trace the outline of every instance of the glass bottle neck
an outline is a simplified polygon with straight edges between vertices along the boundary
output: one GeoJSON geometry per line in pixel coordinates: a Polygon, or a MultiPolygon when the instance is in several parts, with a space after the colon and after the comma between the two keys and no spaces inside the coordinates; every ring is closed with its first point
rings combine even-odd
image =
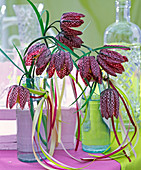
{"type": "Polygon", "coordinates": [[[116,3],[116,22],[130,22],[130,1],[128,0],[123,0],[125,1],[121,0],[117,0],[116,3]]]}

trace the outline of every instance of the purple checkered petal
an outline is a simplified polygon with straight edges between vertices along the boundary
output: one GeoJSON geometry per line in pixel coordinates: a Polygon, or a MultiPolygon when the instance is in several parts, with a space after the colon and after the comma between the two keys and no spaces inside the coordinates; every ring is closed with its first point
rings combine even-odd
{"type": "Polygon", "coordinates": [[[50,61],[51,57],[51,52],[45,45],[44,49],[40,55],[37,60],[36,65],[38,68],[44,65],[45,65],[50,61]]]}
{"type": "Polygon", "coordinates": [[[62,18],[61,16],[61,20],[64,19],[68,19],[66,20],[72,19],[70,20],[74,19],[78,19],[82,17],[84,17],[86,16],[80,13],[72,12],[66,12],[68,13],[63,13],[62,18]]]}
{"type": "Polygon", "coordinates": [[[60,24],[60,27],[63,33],[64,31],[66,35],[74,36],[81,35],[82,35],[82,32],[77,30],[75,30],[65,26],[63,23],[61,26],[60,24]]]}
{"type": "Polygon", "coordinates": [[[119,95],[118,94],[114,89],[113,93],[114,91],[114,99],[115,103],[114,110],[114,115],[117,119],[118,118],[119,112],[119,107],[120,103],[119,105],[120,101],[119,103],[119,95]]]}
{"type": "Polygon", "coordinates": [[[56,71],[58,76],[60,79],[64,78],[68,71],[67,72],[67,68],[65,64],[64,63],[63,69],[62,69],[58,71],[56,71]]]}
{"type": "Polygon", "coordinates": [[[26,67],[27,66],[31,66],[31,65],[33,61],[34,57],[40,55],[44,49],[45,48],[46,48],[45,44],[43,43],[37,43],[33,45],[28,49],[28,50],[25,56],[24,57],[26,67]]]}
{"type": "Polygon", "coordinates": [[[80,40],[82,39],[77,36],[67,35],[63,33],[61,33],[57,35],[56,38],[58,40],[67,46],[72,50],[74,49],[72,48],[80,48],[83,42],[84,41],[80,40]]]}
{"type": "Polygon", "coordinates": [[[15,85],[11,86],[10,85],[9,89],[6,102],[6,108],[8,108],[9,103],[9,99],[11,92],[15,86],[15,85]]]}
{"type": "Polygon", "coordinates": [[[90,64],[92,73],[95,79],[96,79],[99,84],[103,83],[102,82],[102,78],[99,65],[97,61],[96,61],[94,56],[90,56],[90,64]]]}
{"type": "Polygon", "coordinates": [[[54,74],[55,70],[55,61],[54,63],[55,59],[55,55],[53,54],[49,65],[47,69],[47,72],[50,79],[54,74]]]}
{"type": "Polygon", "coordinates": [[[73,62],[71,56],[69,52],[66,52],[65,59],[65,64],[67,68],[67,72],[66,75],[69,75],[70,73],[73,69],[73,62]]]}
{"type": "Polygon", "coordinates": [[[65,52],[61,50],[59,52],[55,53],[54,52],[55,63],[55,67],[56,71],[60,71],[63,67],[65,60],[65,52]]]}
{"type": "Polygon", "coordinates": [[[107,120],[109,118],[107,110],[107,98],[106,91],[103,91],[100,95],[100,105],[102,117],[105,117],[107,120]]]}
{"type": "Polygon", "coordinates": [[[20,86],[14,85],[14,87],[13,87],[9,96],[9,101],[8,99],[9,104],[9,108],[12,109],[15,104],[16,104],[18,100],[18,96],[19,88],[18,87],[20,86]]]}
{"type": "Polygon", "coordinates": [[[113,89],[107,89],[103,91],[102,91],[100,95],[100,102],[101,112],[102,116],[106,118],[106,119],[110,118],[114,115],[117,119],[118,118],[119,112],[119,97],[117,92],[113,89]]]}
{"type": "Polygon", "coordinates": [[[81,26],[84,22],[84,21],[80,19],[76,20],[71,19],[65,20],[67,19],[62,19],[60,24],[61,24],[62,29],[64,26],[67,27],[77,27],[81,26]]]}
{"type": "Polygon", "coordinates": [[[84,79],[85,79],[89,71],[90,67],[90,61],[89,57],[85,56],[84,57],[80,59],[78,65],[80,72],[81,77],[84,79]]]}
{"type": "Polygon", "coordinates": [[[19,101],[20,107],[23,111],[23,109],[25,105],[27,100],[26,95],[24,89],[24,87],[23,86],[19,86],[19,101]]]}
{"type": "Polygon", "coordinates": [[[113,58],[112,59],[120,62],[121,63],[127,61],[128,61],[127,56],[125,59],[125,56],[123,56],[119,53],[115,51],[113,51],[106,49],[102,49],[101,48],[100,53],[105,55],[109,57],[109,58],[113,58]]]}
{"type": "Polygon", "coordinates": [[[115,72],[113,71],[112,67],[111,67],[103,60],[98,56],[97,55],[97,60],[99,64],[103,69],[104,70],[109,74],[113,76],[117,76],[115,72]]]}
{"type": "Polygon", "coordinates": [[[115,105],[114,96],[113,89],[108,89],[107,92],[107,110],[109,117],[113,117],[112,116],[114,113],[114,109],[115,105]]]}
{"type": "Polygon", "coordinates": [[[29,105],[29,98],[30,94],[28,89],[24,88],[23,86],[19,86],[19,103],[22,110],[24,109],[24,108],[27,101],[29,105]]]}

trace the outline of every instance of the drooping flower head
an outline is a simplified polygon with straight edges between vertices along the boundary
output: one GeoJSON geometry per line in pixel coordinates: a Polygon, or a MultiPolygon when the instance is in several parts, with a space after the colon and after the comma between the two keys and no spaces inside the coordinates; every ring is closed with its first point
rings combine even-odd
{"type": "Polygon", "coordinates": [[[72,48],[80,48],[83,42],[80,37],[71,35],[69,36],[64,33],[66,32],[61,32],[63,33],[59,33],[56,37],[57,41],[58,40],[67,46],[72,50],[74,49],[72,48]]]}
{"type": "MultiPolygon", "coordinates": [[[[102,68],[105,71],[109,74],[113,76],[117,76],[116,72],[117,73],[122,74],[123,71],[124,73],[124,68],[121,63],[127,62],[128,60],[126,56],[123,56],[119,53],[115,51],[113,51],[106,49],[101,49],[100,52],[97,57],[97,60],[99,64],[102,68]]],[[[125,48],[122,49],[127,50],[127,48],[123,49],[125,48]]],[[[129,48],[128,49],[129,51],[129,48]]]]}
{"type": "Polygon", "coordinates": [[[81,26],[84,22],[81,18],[81,17],[85,17],[85,15],[79,13],[71,12],[67,12],[69,13],[64,13],[61,18],[60,21],[61,34],[60,32],[56,37],[56,39],[57,39],[61,42],[67,46],[72,50],[74,49],[72,48],[80,48],[83,42],[78,36],[79,35],[83,34],[82,33],[81,31],[72,29],[71,27],[77,27],[81,26]]]}
{"type": "Polygon", "coordinates": [[[86,16],[84,15],[79,13],[71,12],[67,12],[69,13],[65,13],[61,16],[60,23],[60,27],[62,31],[66,33],[66,35],[81,35],[82,33],[83,32],[76,30],[70,28],[72,27],[78,27],[80,26],[85,22],[81,19],[79,19],[86,16]]]}
{"type": "Polygon", "coordinates": [[[61,50],[59,51],[58,52],[53,54],[48,68],[47,71],[47,72],[49,76],[50,79],[54,74],[55,70],[56,70],[58,77],[62,79],[64,76],[68,76],[70,74],[73,69],[73,62],[71,56],[69,52],[65,52],[61,50]]]}
{"type": "Polygon", "coordinates": [[[119,96],[117,92],[113,89],[112,89],[109,88],[105,90],[101,92],[100,97],[100,104],[102,117],[105,117],[106,119],[110,118],[114,115],[117,119],[118,118],[119,112],[119,96]]]}
{"type": "Polygon", "coordinates": [[[10,86],[9,91],[7,97],[6,106],[8,109],[8,105],[11,110],[15,104],[18,103],[20,104],[20,108],[23,110],[25,106],[26,102],[28,102],[29,109],[30,107],[30,94],[29,90],[23,87],[24,86],[12,85],[14,86],[10,86]]]}
{"type": "Polygon", "coordinates": [[[42,73],[45,69],[49,62],[51,58],[51,53],[49,49],[48,49],[44,43],[37,43],[33,45],[28,49],[28,50],[24,58],[25,62],[26,67],[27,66],[31,66],[32,62],[34,62],[34,64],[35,64],[37,68],[36,69],[36,73],[37,75],[41,75],[42,73]]]}
{"type": "Polygon", "coordinates": [[[97,61],[96,61],[94,56],[85,56],[79,60],[78,64],[80,75],[86,86],[89,84],[86,82],[89,81],[87,82],[93,81],[98,82],[100,85],[102,82],[102,75],[100,69],[100,68],[97,61]],[[85,80],[87,79],[87,81],[85,80]]]}

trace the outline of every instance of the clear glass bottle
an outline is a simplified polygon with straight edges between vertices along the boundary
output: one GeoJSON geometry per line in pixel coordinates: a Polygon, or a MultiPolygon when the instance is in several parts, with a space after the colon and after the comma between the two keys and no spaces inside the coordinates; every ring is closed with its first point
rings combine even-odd
{"type": "MultiPolygon", "coordinates": [[[[91,153],[101,153],[107,150],[107,152],[110,148],[110,131],[109,122],[102,118],[102,116],[100,110],[100,95],[94,94],[93,94],[90,100],[89,99],[88,105],[83,108],[82,111],[84,118],[86,113],[86,118],[83,124],[81,129],[82,135],[82,147],[83,151],[91,153]]],[[[84,104],[86,100],[83,95],[81,101],[81,105],[83,105],[84,104]]],[[[90,93],[86,94],[86,98],[88,98],[89,94],[90,93]]],[[[82,121],[83,123],[83,118],[82,121]]]]}
{"type": "MultiPolygon", "coordinates": [[[[37,104],[39,101],[39,99],[31,99],[29,103],[33,106],[29,109],[28,105],[28,101],[22,111],[18,103],[17,106],[16,110],[17,128],[17,156],[20,161],[25,162],[37,162],[37,161],[34,155],[32,147],[32,116],[31,112],[33,112],[33,115],[35,110],[36,110],[37,104]]],[[[37,78],[23,78],[21,82],[21,85],[26,86],[31,88],[32,85],[33,89],[35,85],[38,89],[39,83],[39,77],[35,77],[37,78]]],[[[46,159],[44,155],[41,151],[38,143],[37,132],[35,132],[35,138],[37,145],[34,143],[35,152],[40,160],[45,159],[46,159]]],[[[45,150],[47,150],[47,145],[43,144],[42,141],[46,139],[45,137],[45,133],[44,129],[43,124],[41,124],[40,135],[40,140],[42,136],[42,139],[44,139],[39,141],[45,150]]],[[[43,113],[45,111],[44,109],[43,113]]]]}
{"type": "MultiPolygon", "coordinates": [[[[129,0],[117,0],[115,1],[116,7],[116,22],[112,24],[105,30],[104,37],[104,44],[115,44],[128,46],[132,49],[127,51],[123,50],[116,50],[123,55],[127,56],[129,61],[123,64],[125,71],[123,74],[117,76],[115,79],[119,86],[124,90],[128,97],[130,101],[134,111],[135,119],[138,125],[140,126],[140,122],[139,118],[140,114],[140,60],[140,54],[141,32],[139,27],[135,24],[131,22],[130,21],[130,13],[131,1],[129,0]]],[[[125,126],[129,126],[129,120],[126,112],[122,103],[120,104],[125,126]]],[[[132,126],[130,126],[130,130],[134,130],[132,126]]]]}

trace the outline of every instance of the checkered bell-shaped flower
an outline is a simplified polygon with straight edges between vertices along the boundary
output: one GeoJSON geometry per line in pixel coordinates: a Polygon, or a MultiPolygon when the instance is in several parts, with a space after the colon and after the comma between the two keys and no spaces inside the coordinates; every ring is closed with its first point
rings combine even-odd
{"type": "Polygon", "coordinates": [[[110,118],[114,115],[117,119],[118,118],[119,112],[119,96],[117,92],[113,89],[109,89],[111,88],[107,89],[101,92],[100,97],[100,105],[102,117],[105,117],[106,119],[110,118]]]}
{"type": "Polygon", "coordinates": [[[82,32],[78,30],[72,29],[72,27],[77,27],[81,26],[84,22],[81,18],[86,16],[84,15],[79,13],[71,12],[67,12],[69,13],[65,13],[61,16],[60,23],[61,32],[56,36],[56,39],[59,40],[59,41],[67,46],[72,50],[74,49],[72,48],[80,48],[83,42],[80,37],[77,36],[82,34],[82,32]]]}
{"type": "Polygon", "coordinates": [[[62,43],[67,46],[73,51],[73,48],[80,48],[83,42],[81,38],[77,36],[69,35],[71,36],[66,35],[65,32],[61,32],[63,33],[59,33],[56,37],[56,39],[60,41],[62,43]]]}
{"type": "Polygon", "coordinates": [[[55,70],[56,70],[58,77],[62,79],[64,77],[69,75],[73,69],[73,62],[71,56],[69,52],[65,52],[61,50],[59,51],[58,52],[53,54],[48,68],[47,71],[47,72],[49,76],[50,79],[54,74],[55,70]]]}
{"type": "Polygon", "coordinates": [[[72,12],[67,12],[69,13],[64,13],[61,17],[60,22],[60,26],[61,30],[67,34],[68,35],[81,35],[82,33],[81,31],[75,30],[70,27],[77,27],[81,26],[84,22],[81,18],[86,16],[80,13],[72,12]]]}
{"type": "Polygon", "coordinates": [[[102,76],[100,68],[97,61],[96,61],[94,56],[84,56],[84,57],[80,59],[78,63],[78,67],[79,69],[80,75],[86,86],[88,85],[87,82],[88,80],[88,82],[92,81],[92,82],[94,81],[100,84],[102,83],[102,76]]]}
{"type": "MultiPolygon", "coordinates": [[[[99,54],[97,56],[97,60],[99,64],[102,68],[105,71],[109,74],[113,76],[117,76],[116,72],[117,73],[122,74],[124,71],[124,66],[123,68],[122,63],[129,61],[127,60],[129,59],[125,56],[123,56],[119,53],[115,51],[113,51],[106,49],[101,49],[99,54]]],[[[126,51],[126,48],[125,49],[126,51]]]]}
{"type": "Polygon", "coordinates": [[[23,110],[25,106],[26,102],[28,102],[29,109],[30,107],[30,94],[29,90],[23,87],[24,86],[12,85],[14,86],[10,86],[9,91],[7,97],[6,106],[8,109],[8,105],[11,110],[17,102],[18,103],[20,104],[20,108],[23,110]]]}
{"type": "Polygon", "coordinates": [[[51,58],[51,52],[46,46],[44,43],[37,43],[33,45],[32,45],[28,50],[24,58],[25,62],[26,67],[27,66],[31,66],[31,65],[33,61],[36,66],[36,73],[37,75],[41,75],[42,73],[45,69],[49,62],[51,58]]]}

